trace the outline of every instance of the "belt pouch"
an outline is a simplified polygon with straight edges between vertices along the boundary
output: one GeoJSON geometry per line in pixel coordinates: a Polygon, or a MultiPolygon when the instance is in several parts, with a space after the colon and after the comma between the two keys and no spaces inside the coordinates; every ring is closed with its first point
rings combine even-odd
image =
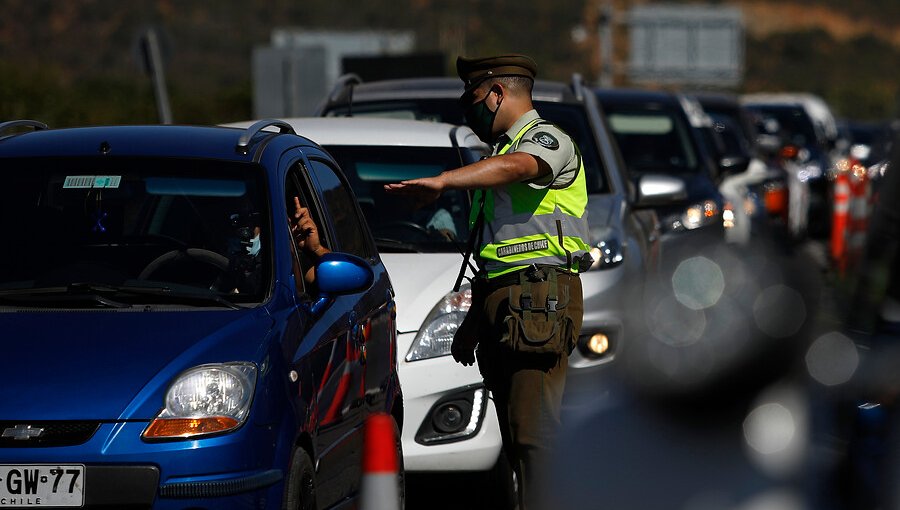
{"type": "Polygon", "coordinates": [[[509,286],[508,314],[505,319],[506,330],[501,341],[507,347],[517,352],[541,354],[546,353],[569,354],[575,346],[574,327],[568,314],[569,294],[568,285],[559,285],[556,270],[548,268],[542,270],[543,278],[533,282],[534,273],[520,272],[519,284],[509,286]]]}

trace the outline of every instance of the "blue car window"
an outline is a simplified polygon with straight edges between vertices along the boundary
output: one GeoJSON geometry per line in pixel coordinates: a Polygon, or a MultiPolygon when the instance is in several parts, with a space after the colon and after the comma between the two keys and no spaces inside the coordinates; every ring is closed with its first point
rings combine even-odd
{"type": "Polygon", "coordinates": [[[338,171],[325,161],[317,159],[311,159],[311,170],[315,175],[321,189],[325,211],[331,221],[339,251],[349,253],[364,258],[368,258],[374,255],[374,251],[371,247],[367,234],[367,228],[359,215],[355,199],[348,184],[338,176],[338,171]]]}
{"type": "MultiPolygon", "coordinates": [[[[284,200],[286,215],[288,223],[284,227],[290,229],[290,224],[296,211],[295,196],[299,201],[301,206],[308,209],[312,219],[317,226],[321,246],[331,249],[330,234],[327,229],[321,213],[309,189],[307,180],[305,176],[305,168],[302,163],[298,163],[289,173],[285,186],[285,195],[284,200]]],[[[304,295],[310,290],[306,288],[303,276],[311,266],[315,264],[315,260],[307,256],[293,244],[292,256],[293,264],[292,270],[294,274],[297,294],[304,295]]]]}

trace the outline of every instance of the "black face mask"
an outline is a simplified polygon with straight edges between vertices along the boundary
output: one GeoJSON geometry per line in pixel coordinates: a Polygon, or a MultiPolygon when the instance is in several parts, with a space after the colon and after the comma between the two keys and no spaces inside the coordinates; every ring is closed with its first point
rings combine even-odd
{"type": "Polygon", "coordinates": [[[465,111],[465,115],[466,123],[481,140],[490,145],[493,141],[493,124],[498,111],[501,104],[497,104],[497,110],[491,111],[486,105],[486,101],[490,92],[482,100],[467,107],[465,111]]]}

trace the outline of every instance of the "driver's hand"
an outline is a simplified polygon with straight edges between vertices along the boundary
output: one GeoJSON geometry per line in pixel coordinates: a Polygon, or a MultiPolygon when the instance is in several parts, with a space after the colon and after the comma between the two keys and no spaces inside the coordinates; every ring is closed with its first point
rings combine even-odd
{"type": "Polygon", "coordinates": [[[456,240],[456,236],[455,233],[448,229],[438,229],[438,232],[448,241],[452,242],[456,240]]]}
{"type": "Polygon", "coordinates": [[[294,196],[294,201],[295,209],[291,226],[291,231],[297,245],[301,250],[305,250],[319,256],[325,251],[321,244],[317,227],[310,214],[309,210],[301,205],[298,197],[294,196]]]}

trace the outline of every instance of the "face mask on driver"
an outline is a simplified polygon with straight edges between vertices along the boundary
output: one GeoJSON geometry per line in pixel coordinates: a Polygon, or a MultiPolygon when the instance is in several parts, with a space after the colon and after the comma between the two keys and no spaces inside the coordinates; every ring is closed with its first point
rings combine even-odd
{"type": "Polygon", "coordinates": [[[486,106],[486,101],[491,92],[489,92],[482,100],[469,106],[465,112],[466,123],[481,140],[489,144],[493,143],[493,124],[500,106],[499,102],[496,110],[492,111],[486,106]]]}
{"type": "Polygon", "coordinates": [[[248,246],[246,246],[246,251],[247,249],[249,255],[255,257],[259,252],[261,248],[261,243],[259,234],[256,234],[250,241],[248,246]]]}

